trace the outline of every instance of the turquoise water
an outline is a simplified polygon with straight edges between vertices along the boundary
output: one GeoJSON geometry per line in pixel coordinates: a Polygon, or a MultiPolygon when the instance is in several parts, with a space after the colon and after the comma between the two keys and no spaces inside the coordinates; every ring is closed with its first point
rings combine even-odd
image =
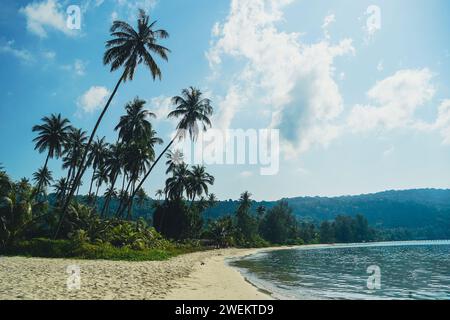
{"type": "Polygon", "coordinates": [[[257,287],[271,292],[275,298],[284,299],[445,299],[450,300],[450,240],[436,241],[392,242],[380,243],[337,245],[326,245],[318,247],[308,247],[259,253],[237,260],[229,261],[231,265],[240,269],[247,279],[257,287]]]}

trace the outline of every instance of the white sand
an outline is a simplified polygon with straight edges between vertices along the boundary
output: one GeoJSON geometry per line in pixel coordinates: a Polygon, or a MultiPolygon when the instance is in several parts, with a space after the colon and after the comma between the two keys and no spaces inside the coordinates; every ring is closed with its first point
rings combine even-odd
{"type": "Polygon", "coordinates": [[[11,299],[131,299],[135,300],[146,299],[270,299],[270,296],[260,291],[245,280],[243,276],[235,269],[226,265],[225,258],[241,256],[261,251],[256,249],[221,249],[181,255],[166,261],[132,262],[125,262],[98,260],[51,259],[16,257],[0,257],[0,300],[11,299]],[[69,290],[67,286],[68,275],[67,268],[70,264],[79,266],[81,273],[81,280],[80,289],[69,290]]]}

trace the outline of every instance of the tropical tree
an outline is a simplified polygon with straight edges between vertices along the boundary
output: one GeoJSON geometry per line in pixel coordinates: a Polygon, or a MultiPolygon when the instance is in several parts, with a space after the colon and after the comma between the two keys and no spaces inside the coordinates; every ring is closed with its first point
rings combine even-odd
{"type": "MultiPolygon", "coordinates": [[[[154,80],[157,78],[161,79],[161,71],[152,54],[155,54],[164,60],[168,60],[169,49],[159,44],[160,39],[164,39],[169,37],[168,32],[162,29],[155,29],[156,21],[150,22],[149,16],[140,8],[136,31],[129,23],[122,21],[114,21],[109,33],[114,38],[106,42],[106,49],[103,59],[103,64],[111,66],[110,71],[112,72],[123,67],[123,71],[111,94],[94,127],[76,175],[75,182],[68,195],[63,208],[63,215],[64,215],[84,171],[86,158],[96,132],[116,93],[121,83],[133,79],[137,66],[142,63],[148,67],[154,80]]],[[[59,231],[57,230],[55,237],[59,231]]]]}
{"type": "Polygon", "coordinates": [[[93,170],[91,179],[90,186],[88,193],[91,194],[94,180],[95,180],[95,176],[97,171],[99,167],[103,167],[106,158],[108,153],[108,143],[106,143],[105,138],[104,136],[102,139],[97,138],[97,139],[92,145],[90,153],[91,164],[93,170]]]}
{"type": "Polygon", "coordinates": [[[177,132],[175,136],[165,148],[154,162],[143,178],[140,182],[136,189],[141,188],[145,181],[161,158],[173,144],[175,140],[184,138],[186,131],[188,132],[192,141],[197,139],[199,131],[199,125],[203,131],[206,131],[208,127],[211,127],[211,123],[209,118],[213,112],[213,108],[211,105],[211,101],[207,98],[203,98],[203,94],[200,90],[193,87],[189,87],[191,88],[182,90],[181,96],[176,96],[172,98],[172,103],[176,106],[175,109],[168,114],[168,118],[181,118],[176,128],[177,132]]]}
{"type": "MultiPolygon", "coordinates": [[[[45,117],[40,120],[44,123],[42,124],[33,126],[32,131],[38,133],[37,137],[32,140],[35,142],[35,150],[38,150],[40,153],[47,152],[46,159],[42,171],[46,172],[49,159],[54,157],[58,158],[62,155],[63,145],[71,128],[69,120],[65,118],[62,118],[61,114],[57,115],[53,114],[49,117],[45,117]]],[[[41,190],[42,184],[38,183],[36,191],[36,194],[39,194],[41,190]]]]}
{"type": "Polygon", "coordinates": [[[155,194],[155,198],[156,197],[159,199],[157,200],[161,200],[162,196],[164,195],[164,191],[162,189],[158,189],[155,194]]]}
{"type": "Polygon", "coordinates": [[[213,176],[206,172],[205,166],[197,165],[192,167],[192,169],[189,173],[189,183],[188,181],[189,186],[188,193],[191,198],[191,206],[194,201],[196,196],[202,196],[203,192],[208,196],[208,185],[213,185],[215,180],[213,176]]]}
{"type": "Polygon", "coordinates": [[[166,174],[168,174],[173,171],[176,166],[182,163],[184,163],[184,155],[182,151],[178,149],[174,151],[170,150],[166,153],[166,159],[167,157],[166,166],[167,164],[166,174]]]}
{"type": "Polygon", "coordinates": [[[125,115],[121,116],[120,120],[118,124],[114,129],[119,132],[119,137],[123,142],[128,143],[132,141],[138,141],[147,140],[153,135],[152,128],[149,118],[156,118],[156,115],[148,110],[144,109],[146,102],[137,97],[132,101],[127,103],[125,107],[126,113],[125,115]]]}
{"type": "Polygon", "coordinates": [[[175,167],[171,177],[169,177],[166,181],[165,193],[167,198],[171,200],[181,200],[185,191],[189,192],[190,180],[191,173],[187,165],[183,163],[175,167]]]}
{"type": "Polygon", "coordinates": [[[49,167],[43,167],[37,170],[37,172],[33,173],[33,179],[38,187],[37,189],[41,188],[45,190],[50,185],[53,180],[52,176],[52,172],[47,168],[49,167]]]}
{"type": "Polygon", "coordinates": [[[55,193],[55,194],[57,201],[58,204],[61,204],[62,200],[63,200],[65,191],[67,188],[67,186],[68,182],[66,178],[60,178],[60,179],[56,181],[56,182],[53,186],[55,193]]]}
{"type": "Polygon", "coordinates": [[[144,189],[140,188],[137,193],[137,197],[136,201],[140,208],[143,208],[144,205],[148,198],[148,197],[144,189]]]}

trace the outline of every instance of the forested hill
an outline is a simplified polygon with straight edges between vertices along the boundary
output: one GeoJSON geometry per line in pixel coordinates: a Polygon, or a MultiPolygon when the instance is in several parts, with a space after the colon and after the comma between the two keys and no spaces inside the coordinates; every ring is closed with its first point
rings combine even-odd
{"type": "MultiPolygon", "coordinates": [[[[296,216],[302,219],[318,222],[325,220],[331,220],[339,214],[353,216],[359,213],[364,215],[372,226],[384,228],[418,228],[438,226],[450,228],[450,189],[413,189],[400,191],[387,191],[371,194],[352,196],[326,197],[299,197],[282,199],[287,201],[296,216]]],[[[237,201],[220,201],[216,207],[209,209],[206,213],[207,217],[214,218],[226,214],[233,213],[237,205],[237,201]]],[[[261,205],[271,209],[277,201],[262,201],[253,203],[254,209],[261,205]]]]}

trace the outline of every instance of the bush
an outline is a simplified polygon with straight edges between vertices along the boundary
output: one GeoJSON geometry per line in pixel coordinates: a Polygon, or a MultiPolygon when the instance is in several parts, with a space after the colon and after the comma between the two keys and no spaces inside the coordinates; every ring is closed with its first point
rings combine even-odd
{"type": "Polygon", "coordinates": [[[196,249],[190,246],[168,246],[164,249],[146,249],[140,248],[136,250],[130,246],[126,246],[119,248],[115,247],[108,243],[92,244],[84,242],[66,240],[32,239],[33,240],[19,242],[15,245],[9,248],[5,253],[8,255],[15,255],[39,257],[50,258],[66,258],[89,259],[119,260],[134,261],[141,261],[164,260],[177,255],[189,252],[196,251],[196,249]]]}

